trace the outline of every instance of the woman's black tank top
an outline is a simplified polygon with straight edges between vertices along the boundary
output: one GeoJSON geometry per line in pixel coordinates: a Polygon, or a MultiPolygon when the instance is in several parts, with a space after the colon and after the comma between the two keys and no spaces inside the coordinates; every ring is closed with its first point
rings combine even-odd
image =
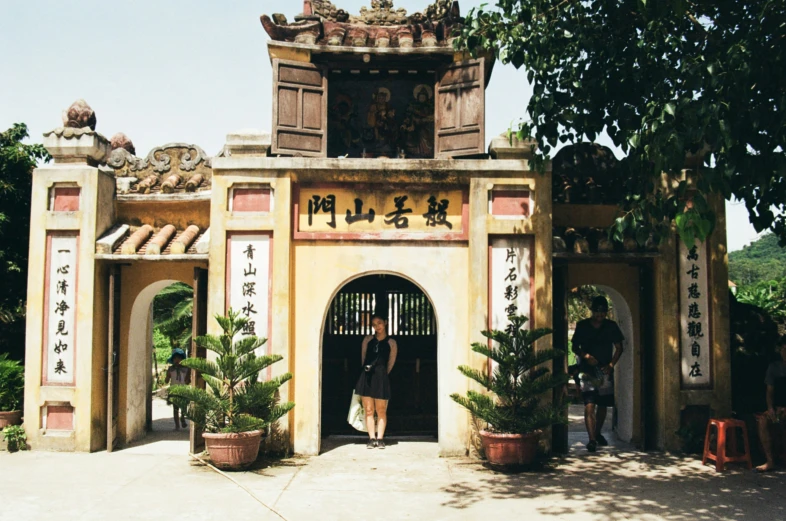
{"type": "Polygon", "coordinates": [[[365,365],[380,365],[387,366],[389,360],[390,354],[389,336],[386,336],[383,340],[377,340],[375,336],[368,342],[364,364],[365,365]]]}

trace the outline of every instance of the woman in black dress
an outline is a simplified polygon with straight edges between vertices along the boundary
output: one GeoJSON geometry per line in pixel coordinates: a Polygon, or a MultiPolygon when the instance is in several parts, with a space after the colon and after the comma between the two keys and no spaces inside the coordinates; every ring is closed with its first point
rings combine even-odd
{"type": "Polygon", "coordinates": [[[390,389],[389,374],[395,363],[397,352],[397,346],[396,341],[387,335],[387,321],[376,314],[372,319],[371,325],[376,334],[365,337],[362,344],[362,359],[363,369],[356,385],[355,392],[362,397],[369,437],[367,448],[386,448],[383,440],[387,421],[387,405],[391,395],[390,389]],[[376,426],[374,415],[376,411],[377,418],[376,426]]]}

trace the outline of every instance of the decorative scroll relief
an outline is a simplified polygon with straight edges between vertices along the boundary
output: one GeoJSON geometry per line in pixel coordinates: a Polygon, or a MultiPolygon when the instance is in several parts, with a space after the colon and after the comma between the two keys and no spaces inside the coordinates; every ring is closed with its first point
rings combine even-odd
{"type": "Polygon", "coordinates": [[[532,268],[531,263],[532,241],[531,237],[517,237],[513,238],[491,238],[490,270],[490,325],[493,330],[506,330],[511,326],[508,316],[513,315],[524,315],[531,318],[531,280],[532,268]]]}
{"type": "MultiPolygon", "coordinates": [[[[269,333],[268,329],[269,313],[271,236],[266,234],[242,234],[238,233],[229,235],[230,268],[228,272],[228,301],[231,308],[249,320],[240,336],[244,337],[254,335],[261,338],[268,338],[269,333]]],[[[263,346],[256,354],[260,355],[265,354],[263,346]]]]}
{"type": "Polygon", "coordinates": [[[698,242],[690,249],[680,240],[679,251],[679,277],[681,341],[681,379],[683,388],[700,387],[708,387],[712,385],[711,364],[711,355],[712,343],[709,328],[709,303],[708,264],[706,243],[698,242]]]}
{"type": "Polygon", "coordinates": [[[78,236],[50,236],[47,297],[48,308],[46,312],[47,320],[45,383],[49,384],[64,385],[73,384],[75,366],[76,290],[77,256],[78,236]]]}
{"type": "Polygon", "coordinates": [[[406,187],[393,191],[370,186],[353,188],[322,186],[304,186],[299,189],[297,224],[297,233],[340,234],[344,235],[359,234],[373,234],[381,236],[399,234],[425,235],[430,234],[461,235],[465,233],[464,210],[465,195],[462,190],[428,191],[406,187]]]}

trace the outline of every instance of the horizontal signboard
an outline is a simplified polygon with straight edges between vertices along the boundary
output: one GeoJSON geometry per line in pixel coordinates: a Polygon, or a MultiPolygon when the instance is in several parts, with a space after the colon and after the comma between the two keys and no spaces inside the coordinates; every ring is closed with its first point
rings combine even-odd
{"type": "Polygon", "coordinates": [[[420,186],[370,185],[325,185],[298,186],[295,196],[295,238],[308,239],[457,240],[467,240],[468,201],[466,191],[461,189],[432,189],[420,186]]]}

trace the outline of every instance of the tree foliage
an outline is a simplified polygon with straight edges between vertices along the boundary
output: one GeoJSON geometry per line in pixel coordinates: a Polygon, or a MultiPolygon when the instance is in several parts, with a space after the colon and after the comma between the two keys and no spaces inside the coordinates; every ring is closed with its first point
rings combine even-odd
{"type": "Polygon", "coordinates": [[[539,339],[551,334],[551,330],[543,328],[532,330],[524,329],[528,317],[520,316],[510,316],[511,327],[505,331],[482,331],[483,336],[492,340],[497,345],[490,347],[484,343],[472,343],[472,350],[497,362],[493,375],[465,366],[458,367],[461,373],[483,386],[491,395],[470,391],[464,396],[455,393],[450,396],[454,401],[469,410],[471,414],[487,423],[490,430],[499,433],[524,434],[556,424],[568,422],[562,405],[541,402],[542,395],[550,390],[563,385],[567,382],[567,375],[555,376],[541,365],[562,354],[552,349],[535,350],[534,343],[539,339]]]}
{"type": "Polygon", "coordinates": [[[38,161],[47,161],[51,158],[42,145],[22,143],[28,136],[27,127],[23,124],[14,124],[10,129],[0,133],[0,276],[2,291],[0,295],[0,352],[9,352],[12,358],[21,359],[24,355],[25,323],[24,319],[27,284],[27,274],[30,222],[30,207],[32,183],[32,172],[38,161]]]}
{"type": "MultiPolygon", "coordinates": [[[[595,297],[600,296],[607,298],[609,300],[606,294],[602,290],[595,286],[589,285],[585,285],[571,290],[568,295],[568,320],[569,324],[574,324],[581,320],[588,318],[592,315],[591,306],[592,301],[595,297]]],[[[613,318],[613,305],[609,303],[610,316],[613,318]]]]}
{"type": "Polygon", "coordinates": [[[729,279],[739,286],[753,285],[758,283],[786,277],[786,249],[779,246],[777,237],[773,234],[767,233],[741,250],[729,253],[729,279]]]}
{"type": "Polygon", "coordinates": [[[220,432],[224,433],[243,432],[266,428],[295,407],[293,402],[279,403],[277,389],[292,378],[292,374],[288,373],[262,381],[260,377],[262,370],[283,359],[281,355],[256,356],[255,351],[266,343],[266,339],[253,336],[247,336],[235,340],[249,320],[230,309],[226,317],[219,315],[215,317],[224,332],[221,336],[209,335],[198,337],[196,343],[216,355],[215,359],[189,358],[181,362],[182,366],[197,370],[206,383],[206,389],[183,385],[175,385],[170,388],[170,401],[186,410],[186,416],[194,422],[197,427],[207,432],[220,432]]]}
{"type": "Polygon", "coordinates": [[[676,217],[678,232],[687,243],[707,237],[715,220],[706,196],[712,193],[744,201],[756,230],[772,229],[782,242],[786,243],[786,177],[783,145],[786,140],[786,66],[786,3],[779,1],[742,2],[730,0],[496,0],[496,7],[471,10],[455,44],[472,52],[494,52],[502,62],[525,68],[534,90],[524,120],[517,129],[520,138],[532,135],[538,142],[541,163],[559,143],[593,141],[604,132],[626,156],[619,162],[626,179],[623,216],[614,224],[613,235],[634,232],[637,237],[665,237],[676,217]],[[704,164],[690,183],[681,176],[687,155],[705,151],[704,164]]]}
{"type": "Polygon", "coordinates": [[[189,353],[191,348],[193,313],[193,289],[187,284],[177,282],[165,288],[155,296],[153,304],[153,320],[155,329],[165,336],[173,349],[179,347],[189,353]]]}
{"type": "Polygon", "coordinates": [[[24,316],[27,279],[27,264],[30,224],[30,206],[32,182],[32,172],[39,160],[47,161],[51,158],[42,145],[38,144],[29,145],[22,142],[28,135],[28,130],[25,124],[18,123],[0,134],[0,278],[3,282],[3,290],[0,294],[0,323],[9,324],[24,316]]]}
{"type": "Polygon", "coordinates": [[[13,411],[21,409],[24,392],[24,367],[18,361],[8,359],[8,354],[4,353],[0,355],[0,412],[6,411],[13,411]]]}
{"type": "Polygon", "coordinates": [[[781,279],[764,281],[751,285],[736,289],[735,296],[738,303],[754,306],[764,312],[771,318],[776,321],[782,323],[786,318],[786,277],[781,279]]]}

